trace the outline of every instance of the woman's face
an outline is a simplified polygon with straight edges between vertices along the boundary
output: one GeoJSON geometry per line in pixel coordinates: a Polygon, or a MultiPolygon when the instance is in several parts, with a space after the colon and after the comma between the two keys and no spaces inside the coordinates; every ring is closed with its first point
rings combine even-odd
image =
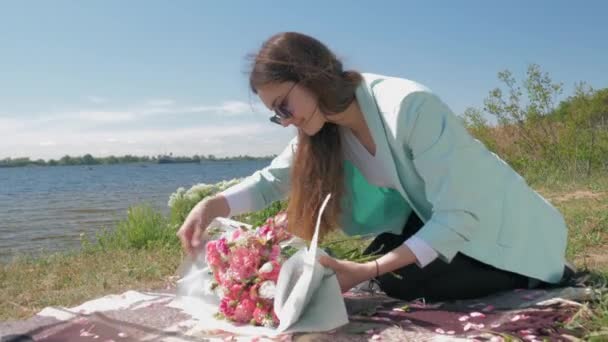
{"type": "Polygon", "coordinates": [[[280,122],[285,127],[291,125],[295,126],[306,134],[310,136],[314,135],[322,128],[326,121],[325,117],[319,110],[317,104],[317,99],[312,93],[302,86],[293,82],[283,82],[281,83],[271,83],[257,88],[258,95],[263,103],[272,111],[278,108],[283,108],[283,112],[288,112],[292,114],[290,118],[281,118],[280,122]]]}

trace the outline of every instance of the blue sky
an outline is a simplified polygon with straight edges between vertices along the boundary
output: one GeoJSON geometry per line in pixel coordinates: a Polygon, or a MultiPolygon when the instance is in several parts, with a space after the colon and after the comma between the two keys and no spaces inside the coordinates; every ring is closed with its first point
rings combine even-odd
{"type": "Polygon", "coordinates": [[[46,159],[88,153],[98,156],[116,154],[154,155],[158,153],[236,155],[240,154],[265,155],[279,152],[295,131],[272,125],[267,120],[268,113],[257,105],[256,97],[247,90],[247,54],[254,52],[266,38],[280,31],[298,31],[317,37],[342,57],[346,68],[413,79],[430,87],[459,115],[469,106],[480,106],[489,90],[498,85],[496,73],[508,67],[520,79],[529,63],[537,63],[556,80],[564,83],[566,96],[576,81],[585,81],[597,88],[608,87],[608,24],[605,19],[608,1],[533,1],[425,1],[298,1],[5,1],[0,4],[0,158],[24,156],[46,159]]]}

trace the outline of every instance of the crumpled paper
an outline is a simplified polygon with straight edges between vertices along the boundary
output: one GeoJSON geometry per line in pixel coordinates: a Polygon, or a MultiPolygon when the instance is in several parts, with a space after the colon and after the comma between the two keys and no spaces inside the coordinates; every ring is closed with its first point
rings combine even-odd
{"type": "MultiPolygon", "coordinates": [[[[178,270],[182,277],[177,283],[177,296],[168,306],[180,309],[200,322],[196,327],[203,330],[221,330],[235,334],[273,337],[282,334],[300,332],[319,332],[332,330],[348,323],[348,316],[337,278],[333,271],[322,266],[318,261],[318,257],[326,253],[318,249],[318,236],[321,216],[331,196],[327,195],[319,213],[313,237],[309,249],[303,240],[296,238],[281,243],[281,247],[292,246],[301,249],[287,260],[282,266],[277,283],[274,304],[274,308],[281,324],[276,328],[271,328],[248,325],[237,325],[225,320],[215,318],[220,302],[218,295],[211,290],[209,285],[213,278],[205,261],[205,247],[193,259],[186,257],[178,270]]],[[[216,218],[208,228],[219,228],[227,234],[241,226],[251,226],[225,218],[216,218]]]]}

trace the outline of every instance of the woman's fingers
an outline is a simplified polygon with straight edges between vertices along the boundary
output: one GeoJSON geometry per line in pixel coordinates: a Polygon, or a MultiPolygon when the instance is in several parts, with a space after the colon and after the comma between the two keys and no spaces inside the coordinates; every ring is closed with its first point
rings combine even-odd
{"type": "Polygon", "coordinates": [[[320,256],[319,258],[319,262],[322,266],[330,268],[336,270],[338,263],[335,259],[328,256],[320,256]]]}
{"type": "Polygon", "coordinates": [[[176,235],[179,237],[183,250],[189,254],[192,254],[192,249],[190,245],[190,239],[189,239],[186,237],[183,229],[180,229],[177,233],[176,235]]]}
{"type": "Polygon", "coordinates": [[[202,229],[199,227],[201,226],[195,226],[192,228],[194,231],[192,237],[191,243],[190,243],[193,248],[196,248],[200,246],[202,235],[202,229]]]}

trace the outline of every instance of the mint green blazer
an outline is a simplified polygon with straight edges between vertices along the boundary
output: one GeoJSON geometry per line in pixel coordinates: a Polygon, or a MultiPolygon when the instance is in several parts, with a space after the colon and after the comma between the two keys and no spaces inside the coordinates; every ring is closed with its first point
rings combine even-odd
{"type": "MultiPolygon", "coordinates": [[[[529,186],[524,179],[499,157],[470,135],[461,122],[439,98],[424,86],[409,80],[372,74],[363,74],[364,80],[356,90],[356,97],[375,142],[377,156],[387,166],[405,204],[403,210],[416,212],[425,224],[416,235],[436,250],[440,258],[449,263],[458,252],[495,267],[552,283],[560,281],[564,269],[567,232],[565,221],[559,211],[529,186]]],[[[247,198],[251,211],[261,210],[274,201],[286,198],[289,192],[290,167],[297,142],[295,137],[286,149],[267,167],[254,173],[236,186],[247,198]]],[[[408,215],[396,215],[386,218],[383,227],[370,230],[400,232],[408,215]]],[[[347,224],[357,222],[357,205],[344,207],[342,223],[347,224]]],[[[357,183],[346,178],[346,185],[357,183]]],[[[357,173],[345,172],[347,178],[357,173]]],[[[357,189],[345,189],[352,194],[357,189]]],[[[359,207],[366,201],[359,199],[359,207]]]]}

